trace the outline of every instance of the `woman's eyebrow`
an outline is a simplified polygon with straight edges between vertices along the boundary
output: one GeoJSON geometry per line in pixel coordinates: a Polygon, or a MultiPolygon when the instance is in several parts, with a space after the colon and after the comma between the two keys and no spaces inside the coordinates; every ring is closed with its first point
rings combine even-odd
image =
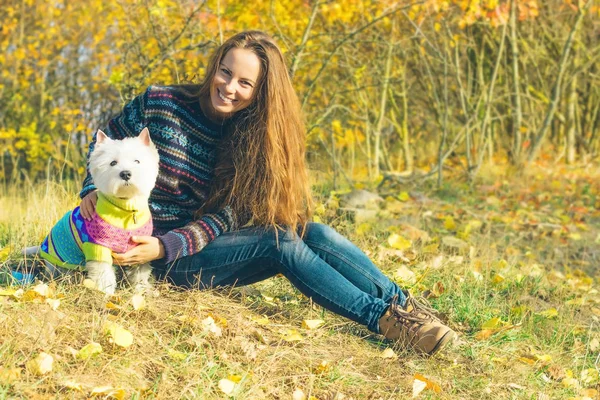
{"type": "MultiPolygon", "coordinates": [[[[249,82],[254,85],[255,83],[256,82],[251,79],[242,77],[241,80],[244,80],[249,82]]],[[[220,66],[225,68],[231,72],[231,68],[226,65],[226,64],[222,62],[220,65],[220,66]]]]}

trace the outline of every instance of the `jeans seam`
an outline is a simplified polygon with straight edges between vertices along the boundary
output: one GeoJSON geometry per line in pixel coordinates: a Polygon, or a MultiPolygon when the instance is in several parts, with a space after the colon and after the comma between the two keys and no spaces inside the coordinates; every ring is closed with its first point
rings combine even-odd
{"type": "Polygon", "coordinates": [[[350,259],[345,257],[343,254],[339,253],[332,249],[328,247],[324,247],[317,243],[309,240],[305,240],[305,243],[310,243],[310,247],[314,247],[331,255],[348,264],[358,271],[376,286],[384,290],[385,286],[385,282],[382,282],[378,279],[374,279],[372,275],[363,268],[350,259]]]}
{"type": "MultiPolygon", "coordinates": [[[[348,310],[350,315],[351,314],[355,316],[357,320],[360,320],[361,315],[352,311],[351,311],[344,307],[342,307],[338,304],[339,303],[334,301],[324,294],[318,293],[318,294],[332,304],[338,305],[337,306],[341,309],[348,310]]],[[[293,270],[287,267],[287,271],[292,275],[306,287],[310,288],[311,286],[309,285],[293,272],[293,270]]],[[[266,257],[271,257],[277,262],[281,265],[283,266],[285,265],[283,261],[274,257],[270,256],[266,257]]],[[[318,255],[314,256],[318,257],[318,255]]]]}

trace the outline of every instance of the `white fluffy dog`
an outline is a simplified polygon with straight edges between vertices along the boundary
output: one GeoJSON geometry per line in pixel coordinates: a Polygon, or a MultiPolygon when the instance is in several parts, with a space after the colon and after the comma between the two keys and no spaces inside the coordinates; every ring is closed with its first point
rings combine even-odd
{"type": "MultiPolygon", "coordinates": [[[[132,241],[131,236],[144,236],[152,234],[152,221],[148,203],[148,199],[153,188],[158,174],[159,155],[150,138],[148,129],[144,128],[138,137],[119,140],[110,140],[102,131],[98,130],[96,145],[89,158],[89,169],[94,183],[98,190],[98,197],[95,212],[91,220],[85,220],[81,214],[79,206],[67,213],[53,228],[39,248],[28,248],[25,253],[29,255],[38,251],[55,277],[57,269],[60,273],[68,273],[83,268],[99,290],[109,294],[114,294],[117,284],[116,274],[112,264],[112,253],[123,253],[137,245],[132,241]]],[[[151,267],[149,263],[136,266],[124,267],[124,272],[128,282],[139,291],[150,286],[151,267]]]]}

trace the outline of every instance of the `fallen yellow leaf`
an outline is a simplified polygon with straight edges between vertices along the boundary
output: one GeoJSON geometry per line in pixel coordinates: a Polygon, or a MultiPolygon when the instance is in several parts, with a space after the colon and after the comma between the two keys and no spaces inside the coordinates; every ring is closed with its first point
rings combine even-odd
{"type": "Polygon", "coordinates": [[[580,395],[590,399],[598,399],[599,397],[599,392],[595,389],[585,389],[580,392],[580,395]]]}
{"type": "Polygon", "coordinates": [[[27,370],[31,373],[35,375],[44,375],[52,371],[54,359],[52,356],[42,351],[37,357],[33,359],[26,363],[27,370]]]}
{"type": "Polygon", "coordinates": [[[460,239],[453,236],[446,236],[442,238],[442,244],[448,247],[453,248],[459,250],[464,250],[469,248],[469,244],[463,240],[460,239]]]}
{"type": "Polygon", "coordinates": [[[597,338],[593,338],[589,343],[589,347],[590,351],[595,352],[599,349],[600,349],[600,342],[597,338]]]}
{"type": "Polygon", "coordinates": [[[207,314],[214,319],[215,323],[222,327],[222,328],[226,328],[228,325],[227,319],[211,312],[207,314]]]}
{"type": "Polygon", "coordinates": [[[566,388],[579,388],[580,386],[579,382],[577,379],[570,377],[565,377],[561,382],[562,386],[566,388]]]}
{"type": "Polygon", "coordinates": [[[413,398],[418,396],[425,389],[433,391],[437,394],[441,394],[441,387],[436,383],[430,380],[421,374],[417,373],[414,375],[413,390],[413,398]]]}
{"type": "Polygon", "coordinates": [[[406,202],[406,201],[410,200],[410,195],[406,191],[402,191],[397,197],[400,201],[406,202]]]}
{"type": "Polygon", "coordinates": [[[0,367],[0,384],[5,385],[10,385],[14,382],[20,379],[22,370],[19,368],[8,368],[0,367]]]}
{"type": "Polygon", "coordinates": [[[113,310],[122,310],[122,307],[119,305],[109,301],[105,304],[106,309],[113,310]]]}
{"type": "Polygon", "coordinates": [[[117,323],[111,321],[107,321],[104,325],[104,329],[105,333],[109,335],[115,345],[126,348],[132,345],[133,341],[133,335],[129,331],[125,329],[117,323]]]}
{"type": "Polygon", "coordinates": [[[494,317],[487,321],[482,325],[482,329],[494,329],[502,326],[505,324],[500,318],[496,317],[494,317]]]}
{"type": "Polygon", "coordinates": [[[52,310],[56,311],[60,304],[61,303],[59,299],[53,299],[47,298],[46,300],[45,298],[45,303],[49,305],[52,310]]]}
{"type": "Polygon", "coordinates": [[[0,250],[0,262],[3,262],[7,260],[9,255],[10,254],[12,250],[10,246],[6,246],[0,250]]]}
{"type": "Polygon", "coordinates": [[[86,360],[98,354],[102,353],[103,350],[101,345],[100,344],[95,342],[91,342],[80,349],[76,354],[76,358],[83,360],[86,360]]]}
{"type": "Polygon", "coordinates": [[[534,356],[528,354],[518,358],[518,360],[526,364],[533,365],[536,363],[536,360],[534,356]]]}
{"type": "Polygon", "coordinates": [[[4,289],[0,289],[0,296],[14,296],[14,295],[17,291],[17,289],[11,288],[8,288],[4,289]]]}
{"type": "Polygon", "coordinates": [[[392,359],[397,357],[397,356],[393,350],[392,348],[386,348],[382,353],[380,356],[381,358],[388,359],[392,359]]]}
{"type": "Polygon", "coordinates": [[[456,229],[456,224],[452,216],[447,216],[444,221],[444,228],[449,231],[455,231],[456,229]]]}
{"type": "Polygon", "coordinates": [[[329,371],[330,367],[330,365],[329,361],[323,360],[322,362],[313,369],[313,373],[317,374],[321,374],[329,371]]]}
{"type": "Polygon", "coordinates": [[[282,336],[283,340],[287,341],[288,342],[300,341],[304,340],[304,339],[300,333],[294,329],[290,329],[282,336]]]}
{"type": "Polygon", "coordinates": [[[587,303],[585,299],[583,298],[575,298],[565,302],[565,304],[570,305],[581,306],[586,304],[587,303]]]}
{"type": "Polygon", "coordinates": [[[318,328],[324,324],[326,322],[325,321],[318,319],[316,320],[303,320],[302,324],[302,328],[305,329],[313,330],[318,328]]]}
{"type": "Polygon", "coordinates": [[[475,338],[478,340],[486,340],[492,336],[496,331],[495,329],[485,329],[480,331],[475,334],[475,338]]]}
{"type": "Polygon", "coordinates": [[[136,294],[132,296],[131,300],[134,310],[140,310],[146,307],[146,303],[145,299],[142,295],[138,294],[136,294]]]}
{"type": "Polygon", "coordinates": [[[239,383],[242,380],[243,376],[241,375],[229,375],[227,379],[235,383],[239,383]]]}
{"type": "Polygon", "coordinates": [[[205,332],[213,335],[219,337],[222,335],[222,329],[216,324],[214,319],[212,319],[214,318],[210,316],[206,318],[201,322],[205,332]]]}
{"type": "Polygon", "coordinates": [[[409,240],[399,235],[394,233],[395,234],[390,235],[388,239],[388,244],[393,248],[400,250],[404,250],[408,249],[412,247],[412,241],[409,240]]]}
{"type": "Polygon", "coordinates": [[[235,388],[236,384],[236,383],[228,379],[222,379],[218,382],[218,386],[221,391],[228,396],[232,394],[235,388]]]}
{"type": "Polygon", "coordinates": [[[188,356],[184,353],[173,349],[168,349],[167,354],[168,354],[170,358],[181,361],[186,359],[187,357],[188,356]]]}
{"type": "Polygon", "coordinates": [[[556,308],[551,308],[547,310],[539,313],[539,315],[545,316],[546,318],[551,319],[555,318],[558,316],[558,312],[556,308]]]}
{"type": "Polygon", "coordinates": [[[60,385],[66,388],[82,392],[83,391],[83,387],[82,384],[79,383],[72,380],[65,380],[67,381],[63,381],[60,385]]]}
{"type": "Polygon", "coordinates": [[[104,396],[104,398],[113,398],[117,400],[123,400],[126,394],[124,389],[116,389],[111,386],[102,386],[93,388],[90,394],[92,397],[99,396],[104,396]]]}
{"type": "Polygon", "coordinates": [[[588,386],[597,383],[600,377],[598,372],[599,371],[594,368],[589,368],[582,371],[580,379],[582,383],[588,386]]]}
{"type": "Polygon", "coordinates": [[[434,296],[437,297],[438,297],[445,292],[445,288],[442,282],[438,281],[433,286],[431,291],[434,296]]]}
{"type": "Polygon", "coordinates": [[[40,283],[28,290],[24,293],[20,300],[25,301],[44,300],[52,294],[50,289],[48,285],[44,283],[40,283]]]}
{"type": "Polygon", "coordinates": [[[361,236],[365,234],[373,229],[373,225],[372,224],[367,222],[363,222],[357,226],[355,230],[356,234],[361,235],[361,236]]]}
{"type": "Polygon", "coordinates": [[[88,278],[87,278],[82,282],[83,286],[89,289],[96,289],[96,287],[97,287],[95,282],[88,278]]]}
{"type": "Polygon", "coordinates": [[[394,280],[398,281],[405,284],[410,285],[415,284],[417,280],[415,273],[411,270],[405,265],[401,265],[394,273],[393,276],[394,280]]]}
{"type": "Polygon", "coordinates": [[[295,389],[292,395],[292,400],[306,400],[307,398],[305,394],[301,389],[297,388],[298,389],[295,389]]]}

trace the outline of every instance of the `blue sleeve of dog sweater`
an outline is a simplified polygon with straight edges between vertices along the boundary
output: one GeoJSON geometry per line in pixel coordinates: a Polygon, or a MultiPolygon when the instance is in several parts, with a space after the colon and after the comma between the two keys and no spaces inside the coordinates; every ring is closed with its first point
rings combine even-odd
{"type": "MultiPolygon", "coordinates": [[[[148,88],[143,94],[138,96],[124,106],[122,112],[110,120],[107,127],[103,131],[109,138],[119,140],[124,138],[137,136],[146,126],[146,117],[145,113],[148,94],[151,88],[148,88]]],[[[96,189],[89,171],[89,157],[95,146],[96,140],[96,134],[95,132],[87,154],[88,165],[87,163],[87,174],[84,180],[80,194],[80,198],[83,198],[92,191],[96,189]]]]}

